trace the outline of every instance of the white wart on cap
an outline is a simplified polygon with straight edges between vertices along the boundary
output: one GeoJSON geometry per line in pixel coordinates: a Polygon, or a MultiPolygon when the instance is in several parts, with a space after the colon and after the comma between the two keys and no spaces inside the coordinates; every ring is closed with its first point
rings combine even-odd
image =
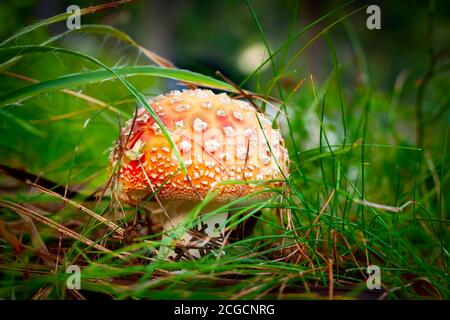
{"type": "MultiPolygon", "coordinates": [[[[271,122],[248,103],[241,100],[232,99],[226,93],[214,94],[211,90],[197,90],[172,91],[165,95],[161,95],[149,101],[150,106],[167,128],[187,168],[188,178],[182,171],[179,163],[171,149],[170,144],[159,126],[144,107],[140,109],[121,160],[121,167],[118,177],[122,199],[138,203],[141,198],[151,192],[151,185],[156,189],[160,188],[158,193],[159,199],[174,200],[202,200],[212,188],[217,194],[215,200],[220,202],[229,201],[272,187],[280,186],[280,182],[268,182],[272,180],[284,180],[283,173],[288,176],[288,156],[283,139],[279,132],[271,127],[271,122]],[[244,181],[249,183],[231,183],[221,184],[227,181],[244,181]]],[[[133,121],[129,120],[123,129],[121,141],[126,141],[133,121]]],[[[120,149],[117,144],[110,157],[113,164],[119,159],[120,149]]],[[[267,198],[272,195],[268,192],[255,195],[254,199],[267,198]]]]}
{"type": "MultiPolygon", "coordinates": [[[[163,230],[169,230],[178,225],[183,221],[196,202],[203,200],[210,191],[214,192],[215,197],[205,210],[212,210],[227,202],[246,196],[251,200],[267,199],[273,195],[271,188],[280,187],[288,173],[288,155],[281,134],[273,128],[270,121],[247,102],[230,98],[226,93],[214,94],[211,90],[194,90],[173,91],[150,100],[149,105],[155,112],[167,129],[179,152],[187,169],[187,175],[184,174],[167,138],[159,126],[144,107],[139,110],[133,126],[133,119],[129,120],[122,130],[120,138],[109,158],[113,167],[120,160],[120,168],[115,180],[115,192],[122,201],[131,204],[138,204],[148,197],[154,190],[158,190],[158,198],[165,206],[167,215],[159,218],[163,230]]],[[[185,233],[178,239],[185,247],[194,248],[187,250],[178,246],[173,250],[165,251],[169,259],[197,258],[209,251],[203,248],[215,248],[223,239],[223,233],[228,213],[222,213],[205,220],[201,218],[194,233],[208,239],[209,245],[205,246],[205,241],[192,236],[192,230],[185,233]]]]}

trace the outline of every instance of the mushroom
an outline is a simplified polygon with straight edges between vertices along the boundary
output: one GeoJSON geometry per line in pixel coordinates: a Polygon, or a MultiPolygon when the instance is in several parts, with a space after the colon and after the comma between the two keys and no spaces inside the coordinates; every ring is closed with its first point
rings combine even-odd
{"type": "Polygon", "coordinates": [[[154,211],[152,218],[153,223],[161,226],[162,231],[173,231],[185,220],[189,212],[212,192],[211,200],[202,210],[196,228],[176,236],[179,244],[184,244],[184,248],[178,247],[174,250],[165,251],[169,259],[190,258],[197,258],[222,244],[228,212],[204,216],[229,202],[245,196],[247,201],[258,201],[270,198],[274,194],[269,189],[281,186],[288,172],[288,156],[281,133],[272,128],[272,123],[266,117],[247,102],[231,98],[225,93],[216,94],[209,90],[195,89],[181,91],[176,90],[151,99],[148,103],[165,126],[181,157],[186,169],[185,173],[166,136],[159,125],[145,108],[139,108],[134,119],[129,120],[121,132],[121,136],[111,153],[110,161],[113,168],[120,159],[120,165],[114,178],[113,190],[119,200],[131,205],[139,205],[150,196],[156,194],[155,198],[162,209],[154,211]]]}

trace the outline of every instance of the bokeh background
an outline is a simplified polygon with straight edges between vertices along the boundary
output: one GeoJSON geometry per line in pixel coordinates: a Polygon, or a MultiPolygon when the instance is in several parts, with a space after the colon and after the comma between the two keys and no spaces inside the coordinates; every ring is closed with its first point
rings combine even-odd
{"type": "MultiPolygon", "coordinates": [[[[310,84],[312,76],[318,90],[333,73],[333,47],[340,67],[340,84],[344,91],[344,100],[350,104],[346,113],[354,116],[356,122],[362,114],[362,107],[357,106],[365,85],[369,83],[373,95],[371,117],[377,120],[369,130],[375,133],[371,143],[402,144],[417,147],[416,123],[417,119],[416,109],[420,84],[429,69],[431,51],[438,56],[436,64],[442,70],[429,79],[421,102],[426,122],[426,143],[430,145],[430,152],[442,153],[443,135],[448,124],[448,62],[450,19],[450,3],[443,1],[401,1],[394,3],[387,1],[355,1],[336,13],[334,17],[341,17],[367,4],[378,4],[381,9],[381,30],[370,30],[366,28],[367,13],[363,10],[351,15],[312,42],[307,43],[326,27],[338,19],[330,19],[313,26],[289,45],[275,60],[281,74],[279,82],[287,93],[303,80],[307,83],[293,96],[298,108],[289,110],[298,116],[299,125],[295,132],[300,149],[309,149],[318,146],[319,126],[317,114],[312,114],[311,103],[313,96],[310,84]],[[300,50],[301,54],[286,68],[281,67],[300,50]]],[[[138,1],[82,17],[81,24],[104,24],[113,26],[123,31],[140,44],[170,60],[178,67],[216,77],[217,69],[239,85],[267,56],[263,39],[246,1],[227,1],[138,1]]],[[[346,3],[341,1],[254,1],[253,6],[271,50],[275,52],[291,35],[346,3]]],[[[81,33],[66,36],[60,40],[60,45],[89,54],[112,66],[120,66],[151,63],[139,51],[117,39],[99,34],[81,33]]],[[[103,2],[75,1],[30,1],[1,1],[0,6],[0,38],[5,38],[24,26],[65,11],[70,4],[77,4],[82,7],[103,2]]],[[[26,58],[24,63],[17,65],[17,71],[39,80],[51,79],[66,73],[72,73],[92,68],[89,64],[67,56],[62,60],[48,54],[37,58],[26,58]]],[[[334,90],[329,90],[330,114],[325,113],[324,123],[328,126],[330,143],[342,142],[342,122],[338,119],[339,107],[334,90]]],[[[274,76],[269,62],[245,85],[246,89],[277,95],[276,89],[267,90],[274,76]]],[[[147,80],[134,82],[147,96],[178,86],[175,81],[147,80]]],[[[83,92],[94,93],[98,98],[119,99],[128,93],[123,89],[100,84],[99,87],[82,88],[83,92]]],[[[28,36],[29,43],[38,43],[68,30],[63,22],[37,31],[28,36]]],[[[19,135],[8,142],[8,147],[19,146],[28,147],[19,135]]],[[[65,132],[79,123],[52,123],[65,132]]],[[[36,165],[34,171],[39,170],[38,160],[31,155],[27,165],[36,165]]],[[[0,87],[4,93],[12,89],[7,81],[1,81],[0,87]]],[[[1,127],[4,131],[8,126],[6,118],[0,120],[1,127]]],[[[71,130],[70,143],[77,144],[78,140],[71,130]]],[[[50,99],[67,99],[56,95],[50,99]]],[[[82,115],[71,119],[85,120],[82,115]]],[[[36,122],[38,129],[45,124],[36,122]]],[[[14,84],[25,84],[20,80],[14,84]]]]}
{"type": "MultiPolygon", "coordinates": [[[[234,0],[228,1],[155,1],[139,1],[92,15],[82,17],[82,24],[103,23],[114,26],[124,31],[145,47],[151,49],[172,61],[179,67],[212,74],[217,70],[224,70],[237,82],[247,75],[249,67],[244,62],[244,52],[250,48],[263,47],[262,40],[245,1],[234,0]]],[[[358,8],[364,4],[376,4],[380,6],[382,15],[382,29],[373,31],[367,29],[364,24],[367,16],[363,11],[349,18],[360,39],[367,56],[369,68],[377,86],[390,92],[399,73],[404,69],[408,69],[419,74],[426,68],[427,44],[427,24],[429,1],[406,0],[393,3],[386,1],[355,1],[346,8],[350,11],[358,8]]],[[[276,49],[295,31],[342,5],[345,1],[291,1],[256,1],[252,4],[258,15],[271,48],[276,49]],[[293,26],[292,19],[296,17],[296,21],[293,26]]],[[[21,1],[2,1],[0,5],[0,37],[5,38],[24,26],[65,11],[70,4],[77,4],[81,7],[106,2],[96,1],[43,1],[23,0],[21,1]]],[[[323,79],[330,70],[331,64],[325,41],[321,38],[306,50],[296,62],[296,66],[305,73],[312,73],[319,79],[323,79]]],[[[448,37],[450,4],[445,1],[436,1],[434,15],[435,28],[433,42],[437,48],[448,46],[448,37]]],[[[341,62],[345,67],[352,64],[352,54],[348,46],[348,36],[341,25],[330,31],[340,51],[341,62]]],[[[85,36],[80,36],[74,45],[88,52],[102,54],[102,47],[93,44],[93,40],[85,36]]],[[[318,25],[309,31],[291,47],[291,54],[321,29],[318,25]]],[[[66,31],[65,23],[50,27],[50,32],[54,34],[66,31]]],[[[121,57],[122,51],[117,47],[108,53],[121,57]]]]}
{"type": "MultiPolygon", "coordinates": [[[[289,123],[283,115],[277,118],[286,140],[292,163],[292,180],[312,207],[321,208],[335,186],[337,194],[330,214],[357,224],[365,211],[367,232],[370,251],[382,266],[393,269],[390,287],[402,286],[413,277],[426,276],[440,294],[430,289],[433,297],[448,296],[449,155],[450,93],[450,1],[355,1],[343,7],[345,1],[251,1],[258,25],[246,1],[134,1],[133,2],[81,17],[81,25],[104,24],[118,28],[141,45],[170,60],[178,67],[214,77],[218,70],[239,85],[267,56],[265,40],[273,53],[300,29],[310,27],[281,51],[274,59],[276,77],[269,62],[243,85],[244,89],[285,99],[286,105],[278,105],[290,118],[289,123]],[[364,8],[335,24],[341,18],[367,4],[377,4],[381,9],[381,30],[369,30],[366,26],[367,15],[364,8]],[[366,209],[350,199],[364,200],[391,207],[366,209]],[[310,25],[334,10],[334,14],[314,25],[310,25]],[[401,216],[391,212],[404,205],[401,216]],[[409,278],[402,278],[405,269],[409,278]],[[332,145],[336,155],[329,151],[332,145]]],[[[108,177],[108,155],[119,131],[119,123],[131,118],[137,101],[116,81],[105,81],[91,85],[82,85],[71,89],[104,101],[121,111],[120,120],[112,110],[102,110],[86,101],[60,92],[47,93],[0,108],[0,164],[29,172],[88,195],[103,188],[108,177]]],[[[70,74],[99,68],[77,57],[53,53],[26,55],[17,63],[0,72],[0,96],[31,83],[18,75],[42,81],[70,74]]],[[[152,64],[152,62],[135,48],[112,36],[87,32],[80,32],[64,36],[52,44],[84,52],[112,67],[152,64]]],[[[69,5],[77,4],[81,7],[102,3],[98,1],[4,0],[0,2],[0,42],[24,27],[65,11],[69,5]]],[[[181,86],[176,81],[150,77],[134,77],[129,80],[141,92],[150,97],[181,86]]],[[[22,183],[3,175],[0,179],[0,193],[4,197],[26,203],[36,199],[22,183]]],[[[38,44],[67,31],[65,23],[61,22],[34,31],[8,45],[38,44]]],[[[356,247],[363,243],[356,227],[349,232],[356,247]]],[[[398,291],[400,297],[415,297],[410,288],[398,291]]],[[[306,220],[301,201],[294,200],[301,208],[295,214],[306,220]]],[[[3,219],[9,221],[16,216],[3,209],[3,219]]],[[[267,106],[266,111],[273,116],[278,109],[267,106]]],[[[59,212],[52,217],[61,222],[63,214],[59,212]]]]}

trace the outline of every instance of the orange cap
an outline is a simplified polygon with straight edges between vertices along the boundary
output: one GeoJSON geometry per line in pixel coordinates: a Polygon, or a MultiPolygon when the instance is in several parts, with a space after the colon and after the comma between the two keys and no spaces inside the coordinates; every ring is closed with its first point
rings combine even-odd
{"type": "MultiPolygon", "coordinates": [[[[116,191],[121,199],[130,203],[135,203],[140,201],[154,190],[158,190],[158,198],[165,200],[202,200],[210,190],[217,192],[216,201],[230,201],[270,187],[279,187],[283,182],[267,180],[283,180],[288,174],[288,155],[280,132],[272,128],[271,122],[247,102],[231,98],[225,93],[215,94],[209,90],[194,90],[172,91],[149,101],[149,105],[165,125],[183,160],[187,169],[187,176],[182,172],[181,167],[166,137],[159,126],[145,108],[139,108],[133,128],[133,119],[129,120],[121,133],[120,143],[128,142],[123,151],[118,141],[110,156],[113,167],[121,156],[120,170],[116,178],[116,191]]],[[[251,199],[262,199],[270,197],[273,193],[264,191],[251,199]]]]}

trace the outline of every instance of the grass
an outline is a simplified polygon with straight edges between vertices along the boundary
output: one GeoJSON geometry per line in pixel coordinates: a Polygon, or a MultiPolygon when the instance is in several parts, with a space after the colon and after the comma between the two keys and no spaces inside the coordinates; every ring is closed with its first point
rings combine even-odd
{"type": "MultiPolygon", "coordinates": [[[[120,122],[132,118],[137,101],[146,106],[144,96],[157,95],[178,82],[240,93],[231,83],[191,71],[172,68],[170,62],[141,46],[123,32],[108,26],[96,25],[83,26],[80,30],[52,37],[41,29],[66,18],[62,14],[24,28],[0,43],[0,153],[0,297],[6,299],[78,299],[101,298],[126,299],[348,299],[435,299],[450,298],[448,264],[448,149],[449,122],[443,117],[418,125],[429,134],[419,146],[414,141],[416,104],[401,99],[403,90],[420,90],[422,100],[425,86],[439,92],[439,73],[425,72],[427,84],[414,87],[400,75],[391,93],[378,90],[376,77],[350,18],[365,9],[345,4],[295,32],[296,14],[292,19],[291,33],[286,41],[275,50],[271,49],[256,9],[246,1],[256,28],[269,53],[269,58],[239,84],[274,118],[274,125],[282,128],[291,160],[290,174],[284,187],[274,192],[278,195],[265,202],[244,205],[241,199],[209,213],[226,210],[232,213],[230,229],[253,216],[257,221],[254,231],[246,238],[226,245],[224,254],[207,256],[197,261],[169,262],[155,258],[154,251],[160,243],[156,235],[142,236],[126,241],[120,240],[125,230],[132,230],[137,213],[135,208],[122,208],[131,214],[127,218],[113,219],[114,213],[121,210],[116,202],[107,195],[99,201],[94,197],[102,192],[109,178],[108,155],[113,142],[118,136],[120,122]],[[115,37],[133,50],[128,60],[105,53],[99,58],[67,47],[65,38],[93,36],[99,43],[107,37],[115,37]],[[321,82],[306,70],[295,70],[293,65],[303,52],[320,39],[326,40],[331,67],[325,81],[321,82]],[[336,27],[345,30],[355,64],[341,60],[332,32],[336,27]],[[74,264],[82,267],[81,290],[66,290],[67,267],[74,264]],[[370,291],[366,286],[368,264],[381,267],[382,290],[370,291]],[[296,71],[296,85],[286,86],[281,80],[296,71]],[[264,100],[275,95],[279,106],[275,109],[264,100]],[[349,77],[362,79],[349,86],[343,79],[349,77]],[[321,29],[309,38],[301,38],[314,28],[321,29]],[[110,219],[109,228],[97,215],[110,219]],[[306,44],[298,49],[295,40],[299,39],[306,44]],[[263,64],[270,64],[270,71],[263,71],[263,64]],[[147,58],[157,65],[148,65],[147,58]]],[[[206,199],[191,214],[196,215],[210,200],[206,199]]],[[[430,98],[438,104],[443,97],[436,95],[430,98]]],[[[96,9],[86,8],[82,14],[92,13],[96,9]]],[[[443,67],[436,60],[431,67],[443,67]]]]}

